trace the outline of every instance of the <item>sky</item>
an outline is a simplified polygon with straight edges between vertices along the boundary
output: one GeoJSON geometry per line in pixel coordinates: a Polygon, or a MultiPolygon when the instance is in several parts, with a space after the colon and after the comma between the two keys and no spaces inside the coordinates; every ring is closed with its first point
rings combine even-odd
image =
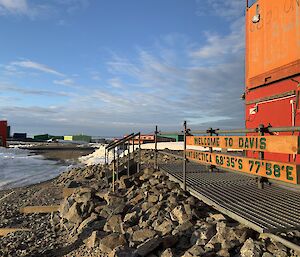
{"type": "Polygon", "coordinates": [[[12,132],[26,132],[30,135],[47,133],[58,135],[77,134],[81,133],[96,136],[120,136],[132,131],[153,132],[156,124],[160,130],[182,130],[183,120],[187,121],[188,127],[200,129],[212,127],[217,128],[244,128],[244,104],[240,97],[244,90],[244,22],[245,0],[121,0],[0,0],[0,119],[7,119],[12,128],[12,132]]]}

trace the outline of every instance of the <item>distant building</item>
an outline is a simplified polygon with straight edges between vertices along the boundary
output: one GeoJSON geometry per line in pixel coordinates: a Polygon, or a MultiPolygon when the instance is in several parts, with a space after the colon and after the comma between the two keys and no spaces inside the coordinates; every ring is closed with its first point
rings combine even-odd
{"type": "Polygon", "coordinates": [[[22,140],[27,138],[27,133],[14,133],[13,135],[13,139],[15,139],[22,140]]]}
{"type": "Polygon", "coordinates": [[[167,138],[174,139],[174,141],[179,142],[183,142],[184,140],[184,136],[183,134],[177,135],[179,134],[165,134],[161,136],[159,134],[158,138],[167,138]]]}
{"type": "Polygon", "coordinates": [[[52,139],[54,140],[61,139],[63,140],[65,138],[62,136],[57,136],[46,134],[43,134],[39,135],[35,135],[34,138],[36,140],[42,141],[46,141],[52,139]]]}
{"type": "Polygon", "coordinates": [[[90,143],[92,139],[92,137],[91,136],[83,135],[74,135],[70,136],[64,136],[64,140],[69,141],[80,141],[90,143]]]}

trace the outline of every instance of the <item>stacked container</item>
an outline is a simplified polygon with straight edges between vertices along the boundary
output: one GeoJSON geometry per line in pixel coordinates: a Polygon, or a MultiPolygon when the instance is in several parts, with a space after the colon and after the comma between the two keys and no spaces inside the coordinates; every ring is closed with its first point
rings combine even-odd
{"type": "Polygon", "coordinates": [[[0,146],[2,146],[6,147],[7,145],[7,121],[0,121],[0,146]]]}
{"type": "MultiPolygon", "coordinates": [[[[258,0],[251,6],[247,6],[246,17],[246,90],[245,94],[246,108],[245,118],[246,128],[257,128],[261,123],[265,126],[280,127],[287,127],[300,126],[300,105],[299,101],[300,87],[300,0],[258,0]]],[[[300,163],[300,156],[292,156],[285,154],[277,154],[265,153],[265,159],[290,162],[293,161],[300,163]]],[[[257,153],[247,152],[248,157],[258,157],[257,153]]],[[[280,133],[283,134],[291,134],[289,133],[280,133]]]]}

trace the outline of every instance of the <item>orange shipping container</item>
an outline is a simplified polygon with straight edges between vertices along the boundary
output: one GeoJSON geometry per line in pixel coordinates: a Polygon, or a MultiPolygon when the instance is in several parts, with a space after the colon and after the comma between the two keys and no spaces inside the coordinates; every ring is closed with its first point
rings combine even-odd
{"type": "Polygon", "coordinates": [[[249,89],[264,85],[291,76],[295,75],[300,73],[300,0],[258,0],[251,7],[247,8],[246,16],[246,87],[249,89]]]}

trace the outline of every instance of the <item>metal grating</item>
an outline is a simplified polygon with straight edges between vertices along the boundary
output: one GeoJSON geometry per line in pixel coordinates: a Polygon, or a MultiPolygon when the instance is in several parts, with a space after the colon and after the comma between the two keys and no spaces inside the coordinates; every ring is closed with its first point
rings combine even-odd
{"type": "MultiPolygon", "coordinates": [[[[290,190],[274,185],[265,185],[264,189],[258,189],[255,178],[239,174],[223,171],[211,173],[207,171],[206,167],[202,165],[191,163],[187,163],[187,190],[191,192],[200,199],[229,216],[251,227],[261,233],[271,233],[291,230],[300,228],[300,192],[290,190]]],[[[179,182],[182,182],[182,165],[170,164],[164,164],[159,167],[166,172],[179,182]]]]}

